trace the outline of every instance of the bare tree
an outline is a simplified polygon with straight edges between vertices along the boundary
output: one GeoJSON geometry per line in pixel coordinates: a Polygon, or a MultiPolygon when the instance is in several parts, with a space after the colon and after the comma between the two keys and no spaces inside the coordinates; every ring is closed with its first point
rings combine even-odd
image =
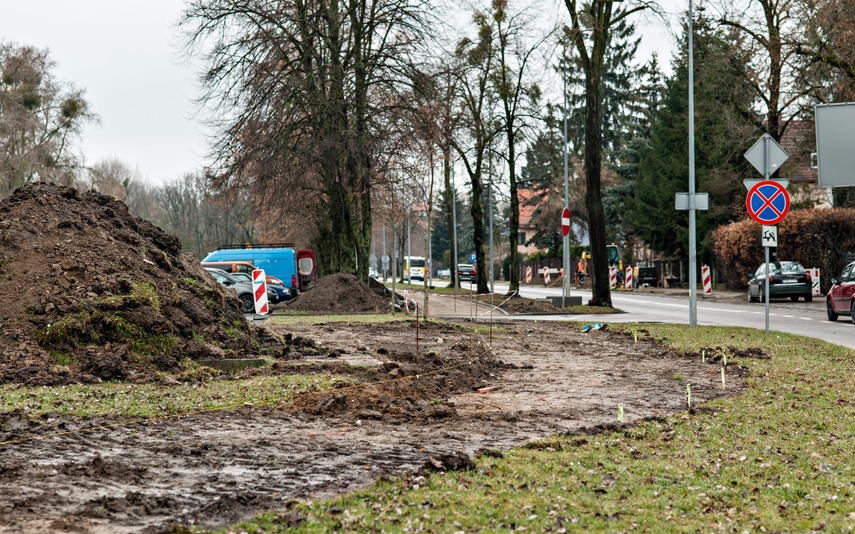
{"type": "Polygon", "coordinates": [[[532,30],[532,21],[526,11],[514,14],[508,13],[508,0],[493,0],[492,13],[496,26],[496,37],[497,69],[493,78],[496,92],[500,105],[505,148],[501,155],[507,162],[510,193],[509,233],[510,249],[509,295],[517,295],[519,291],[519,226],[520,222],[517,169],[517,161],[521,153],[519,146],[530,126],[530,120],[538,115],[537,106],[541,92],[538,84],[530,82],[531,61],[535,53],[552,32],[530,42],[532,30]]]}
{"type": "Polygon", "coordinates": [[[82,159],[73,150],[73,143],[85,123],[97,120],[80,90],[69,84],[57,80],[52,72],[55,67],[47,52],[33,47],[0,43],[0,197],[4,197],[20,186],[37,180],[47,180],[71,185],[82,159]]]}
{"type": "Polygon", "coordinates": [[[752,57],[750,82],[758,99],[765,108],[765,114],[758,117],[757,129],[766,130],[775,140],[780,140],[790,122],[798,116],[804,95],[797,82],[799,73],[795,42],[796,35],[802,25],[802,20],[797,17],[796,0],[723,0],[721,7],[723,12],[718,22],[737,31],[737,35],[732,37],[742,47],[750,51],[749,57],[752,57]]]}
{"type": "Polygon", "coordinates": [[[464,165],[470,184],[471,204],[470,208],[474,229],[473,237],[476,256],[476,277],[477,293],[481,294],[489,291],[486,275],[483,198],[484,192],[484,174],[487,169],[487,161],[492,145],[501,132],[501,126],[495,115],[495,94],[492,88],[492,79],[496,72],[496,56],[494,48],[494,27],[491,17],[483,11],[476,11],[473,16],[477,31],[477,41],[465,37],[458,44],[453,57],[458,67],[454,69],[457,94],[455,99],[460,115],[456,135],[449,139],[464,165]]]}
{"type": "Polygon", "coordinates": [[[221,113],[219,129],[222,133],[215,148],[220,168],[213,186],[221,190],[250,189],[256,198],[304,204],[318,226],[314,242],[328,271],[356,273],[367,282],[371,229],[371,192],[385,141],[389,103],[401,101],[390,97],[408,89],[413,53],[425,31],[426,0],[333,0],[319,3],[308,0],[195,0],[188,6],[183,23],[188,32],[190,51],[195,46],[207,50],[208,67],[203,78],[208,90],[202,99],[221,113]]]}
{"type": "Polygon", "coordinates": [[[586,202],[594,273],[592,280],[592,298],[589,304],[597,306],[611,306],[611,299],[608,275],[608,261],[606,247],[605,219],[601,186],[602,156],[602,101],[601,90],[605,53],[610,44],[611,30],[620,22],[633,14],[652,7],[650,3],[634,1],[617,3],[610,0],[592,0],[584,2],[577,0],[563,0],[571,18],[571,25],[566,30],[566,38],[576,49],[585,72],[585,98],[586,102],[585,143],[586,202]]]}

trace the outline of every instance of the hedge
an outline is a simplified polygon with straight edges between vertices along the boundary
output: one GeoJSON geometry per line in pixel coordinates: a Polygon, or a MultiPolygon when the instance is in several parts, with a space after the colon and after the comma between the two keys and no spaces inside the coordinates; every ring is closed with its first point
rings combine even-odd
{"type": "MultiPolygon", "coordinates": [[[[855,252],[855,209],[810,209],[790,212],[778,226],[777,260],[797,261],[806,268],[819,268],[821,275],[821,291],[826,291],[830,285],[830,279],[838,276],[844,266],[844,256],[846,252],[855,252]]],[[[763,261],[764,251],[761,245],[761,226],[750,218],[720,227],[712,233],[713,248],[721,278],[729,289],[741,289],[747,286],[748,274],[754,272],[763,261]]]]}

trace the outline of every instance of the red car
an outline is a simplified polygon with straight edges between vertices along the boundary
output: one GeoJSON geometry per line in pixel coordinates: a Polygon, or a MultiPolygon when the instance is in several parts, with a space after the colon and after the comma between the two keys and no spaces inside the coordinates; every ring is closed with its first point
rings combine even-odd
{"type": "Polygon", "coordinates": [[[838,278],[831,278],[832,285],[827,295],[827,316],[829,321],[836,321],[839,315],[849,314],[855,324],[855,261],[846,266],[838,278]]]}

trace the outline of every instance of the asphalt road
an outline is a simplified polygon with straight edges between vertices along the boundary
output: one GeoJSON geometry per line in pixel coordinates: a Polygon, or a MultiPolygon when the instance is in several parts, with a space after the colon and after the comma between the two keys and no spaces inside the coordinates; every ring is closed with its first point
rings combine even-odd
{"type": "MultiPolygon", "coordinates": [[[[771,336],[776,331],[787,332],[820,339],[855,349],[855,326],[847,315],[841,316],[837,322],[827,321],[824,297],[816,296],[813,303],[781,301],[775,301],[770,304],[769,327],[771,336]]],[[[684,296],[647,293],[612,292],[613,306],[627,312],[622,314],[574,316],[554,315],[532,316],[525,317],[534,320],[573,320],[589,322],[658,322],[682,324],[689,324],[689,307],[688,290],[684,296]]],[[[742,326],[765,330],[765,305],[760,303],[739,302],[742,293],[725,293],[725,302],[716,302],[715,298],[697,300],[697,325],[742,326]]],[[[525,287],[521,290],[521,296],[529,298],[542,298],[561,295],[561,288],[525,287]]],[[[570,296],[581,296],[586,303],[591,297],[590,291],[571,289],[570,296]]],[[[498,294],[507,291],[507,284],[496,283],[495,290],[498,294]]]]}

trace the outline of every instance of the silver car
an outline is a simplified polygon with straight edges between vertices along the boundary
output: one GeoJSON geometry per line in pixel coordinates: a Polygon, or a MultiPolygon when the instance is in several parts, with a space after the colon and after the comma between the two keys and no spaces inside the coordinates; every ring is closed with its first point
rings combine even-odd
{"type": "MultiPolygon", "coordinates": [[[[242,282],[235,278],[230,274],[221,269],[205,267],[205,270],[219,283],[225,287],[233,289],[237,294],[243,305],[243,312],[248,314],[255,313],[254,289],[252,283],[242,282]]],[[[272,301],[275,295],[271,295],[271,289],[268,288],[268,301],[272,301]]]]}

